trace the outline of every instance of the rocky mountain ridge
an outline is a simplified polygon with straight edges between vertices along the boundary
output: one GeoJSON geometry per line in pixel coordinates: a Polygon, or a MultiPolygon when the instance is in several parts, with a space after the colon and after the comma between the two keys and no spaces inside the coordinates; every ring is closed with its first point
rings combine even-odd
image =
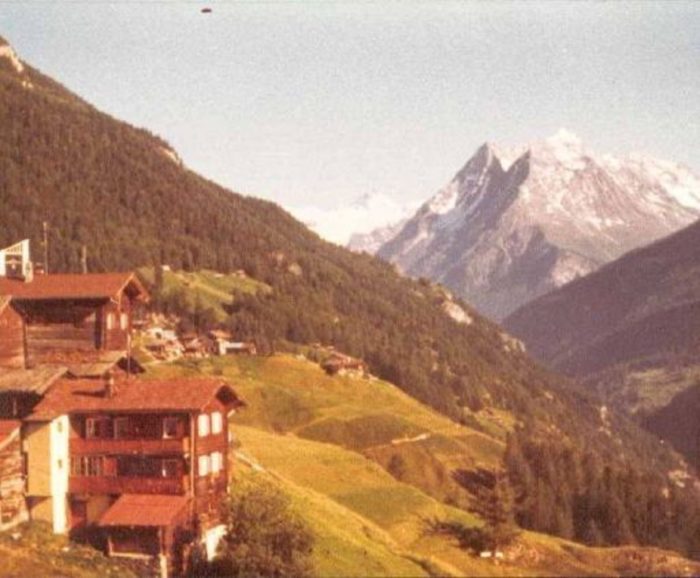
{"type": "Polygon", "coordinates": [[[429,278],[444,284],[488,316],[500,320],[525,303],[592,271],[632,249],[652,242],[688,225],[700,216],[700,180],[685,166],[634,153],[624,158],[594,154],[572,133],[563,129],[551,137],[522,147],[504,148],[485,143],[446,186],[425,203],[376,254],[395,264],[408,275],[429,278]]]}

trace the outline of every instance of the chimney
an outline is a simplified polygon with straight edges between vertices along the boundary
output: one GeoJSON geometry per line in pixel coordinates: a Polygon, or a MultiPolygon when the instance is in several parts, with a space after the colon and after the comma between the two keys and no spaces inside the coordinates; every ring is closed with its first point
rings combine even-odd
{"type": "Polygon", "coordinates": [[[113,372],[110,370],[104,374],[104,397],[109,399],[113,398],[117,395],[118,391],[115,380],[113,372]]]}

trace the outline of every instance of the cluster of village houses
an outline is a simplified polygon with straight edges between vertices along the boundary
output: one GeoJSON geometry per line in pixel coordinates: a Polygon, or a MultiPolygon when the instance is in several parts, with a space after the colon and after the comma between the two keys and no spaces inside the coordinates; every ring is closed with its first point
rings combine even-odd
{"type": "MultiPolygon", "coordinates": [[[[162,575],[181,573],[194,547],[211,558],[225,529],[221,508],[228,489],[230,435],[228,425],[230,417],[245,404],[231,385],[220,378],[152,379],[130,353],[136,310],[149,299],[146,291],[133,273],[81,274],[41,274],[33,270],[28,240],[0,251],[0,529],[9,529],[28,519],[47,521],[56,533],[85,534],[99,540],[108,554],[157,559],[162,575]]],[[[148,346],[156,347],[163,342],[179,342],[182,356],[224,353],[244,347],[223,333],[213,333],[198,341],[179,338],[162,328],[146,327],[148,346]]]]}
{"type": "Polygon", "coordinates": [[[134,327],[139,329],[143,342],[143,346],[156,360],[171,361],[181,358],[202,358],[214,355],[222,355],[239,354],[256,355],[258,351],[254,342],[235,341],[229,332],[217,329],[210,330],[204,336],[193,333],[178,334],[174,327],[174,322],[157,315],[152,315],[149,319],[134,321],[134,327]]]}

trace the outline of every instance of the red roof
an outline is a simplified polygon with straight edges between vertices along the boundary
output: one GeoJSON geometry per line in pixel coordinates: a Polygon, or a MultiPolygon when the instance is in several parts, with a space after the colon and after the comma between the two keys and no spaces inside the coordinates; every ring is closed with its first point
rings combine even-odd
{"type": "Polygon", "coordinates": [[[105,384],[103,380],[87,379],[78,380],[70,379],[61,379],[54,384],[27,419],[35,421],[50,419],[63,414],[105,412],[183,412],[192,413],[200,411],[216,396],[225,404],[236,408],[245,405],[244,401],[239,397],[230,385],[220,379],[212,378],[181,378],[154,380],[150,379],[122,379],[116,381],[116,394],[112,397],[104,396],[105,384]]]}
{"type": "Polygon", "coordinates": [[[21,300],[59,299],[74,299],[103,298],[107,299],[119,296],[121,292],[128,288],[135,295],[142,298],[147,298],[147,293],[136,277],[134,273],[101,273],[99,274],[61,274],[35,275],[32,281],[27,282],[20,280],[0,277],[0,295],[11,296],[21,300]]]}
{"type": "Polygon", "coordinates": [[[117,500],[102,516],[98,523],[99,526],[135,526],[154,527],[169,526],[187,506],[189,500],[186,496],[170,495],[158,495],[123,494],[117,500]]]}
{"type": "Polygon", "coordinates": [[[10,303],[12,297],[8,296],[4,296],[0,295],[0,314],[2,313],[6,306],[10,303]]]}
{"type": "Polygon", "coordinates": [[[0,446],[15,432],[21,427],[21,422],[17,420],[0,420],[0,446]]]}

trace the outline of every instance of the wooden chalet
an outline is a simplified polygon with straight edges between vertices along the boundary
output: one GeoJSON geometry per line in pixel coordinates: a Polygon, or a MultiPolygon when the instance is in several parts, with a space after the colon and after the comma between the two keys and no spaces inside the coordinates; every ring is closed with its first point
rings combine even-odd
{"type": "Polygon", "coordinates": [[[3,349],[0,358],[5,365],[30,367],[44,363],[62,362],[65,355],[98,351],[128,350],[129,346],[133,311],[137,303],[147,300],[147,293],[133,273],[106,273],[102,274],[67,274],[37,275],[29,279],[0,277],[0,295],[5,303],[0,314],[0,342],[3,349]],[[9,307],[15,313],[7,313],[9,307]],[[19,324],[17,314],[23,320],[19,324]],[[18,348],[19,340],[23,345],[18,348]]]}
{"type": "Polygon", "coordinates": [[[365,375],[369,374],[367,366],[363,360],[352,357],[339,352],[332,352],[327,358],[322,361],[321,366],[329,375],[344,374],[348,373],[365,375]]]}
{"type": "Polygon", "coordinates": [[[253,355],[257,355],[257,349],[255,343],[251,342],[239,342],[233,341],[230,333],[220,330],[210,330],[207,335],[210,341],[210,348],[212,353],[220,356],[234,354],[253,355]]]}
{"type": "Polygon", "coordinates": [[[211,555],[224,530],[221,508],[227,493],[229,473],[229,416],[244,404],[231,387],[220,379],[108,380],[80,380],[62,379],[53,385],[25,422],[25,448],[27,452],[27,494],[31,517],[47,519],[57,529],[98,532],[104,535],[109,555],[157,556],[169,571],[180,572],[190,544],[200,541],[211,555]]]}

